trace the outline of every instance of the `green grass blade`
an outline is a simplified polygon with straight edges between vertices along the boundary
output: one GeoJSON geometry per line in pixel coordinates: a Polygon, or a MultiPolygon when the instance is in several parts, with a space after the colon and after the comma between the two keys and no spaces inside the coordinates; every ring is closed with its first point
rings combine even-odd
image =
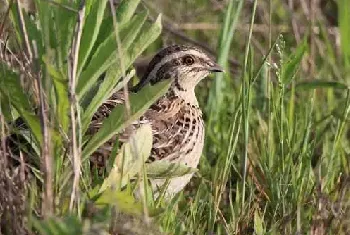
{"type": "MultiPolygon", "coordinates": [[[[232,42],[234,33],[237,26],[238,21],[243,4],[244,1],[239,1],[238,5],[232,0],[231,0],[225,14],[225,19],[221,33],[220,38],[219,44],[218,49],[219,47],[219,52],[218,63],[224,67],[226,71],[227,70],[226,66],[229,55],[231,43],[232,42]]],[[[210,110],[212,110],[211,115],[215,116],[218,113],[215,111],[215,107],[220,106],[223,99],[223,89],[225,85],[224,73],[217,73],[215,76],[214,85],[210,91],[209,101],[208,103],[210,110]]]]}
{"type": "Polygon", "coordinates": [[[129,21],[132,17],[134,14],[137,7],[140,2],[140,0],[123,0],[119,5],[116,12],[117,16],[117,20],[120,25],[122,25],[129,21]]]}
{"type": "Polygon", "coordinates": [[[287,61],[283,66],[282,71],[282,81],[284,84],[285,85],[289,84],[293,79],[295,76],[295,75],[303,57],[303,56],[307,50],[308,47],[307,42],[307,37],[305,37],[303,41],[297,48],[295,52],[290,56],[289,57],[287,61]]]}
{"type": "Polygon", "coordinates": [[[349,25],[350,19],[350,1],[346,0],[338,0],[338,7],[339,11],[338,16],[339,27],[341,40],[341,50],[344,57],[344,62],[346,67],[349,69],[350,65],[350,29],[349,25]]]}
{"type": "Polygon", "coordinates": [[[346,85],[340,82],[324,80],[315,80],[311,81],[306,81],[298,83],[295,88],[297,89],[295,90],[308,90],[322,88],[341,89],[348,89],[350,88],[346,85]]]}

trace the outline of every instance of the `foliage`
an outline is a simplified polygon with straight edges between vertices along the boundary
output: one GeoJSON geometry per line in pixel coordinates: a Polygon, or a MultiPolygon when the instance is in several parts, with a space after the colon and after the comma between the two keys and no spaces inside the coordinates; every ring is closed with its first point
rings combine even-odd
{"type": "MultiPolygon", "coordinates": [[[[349,234],[350,203],[349,124],[350,99],[349,82],[349,1],[341,0],[333,3],[338,9],[336,26],[327,21],[331,1],[322,1],[322,16],[303,12],[305,5],[291,7],[279,0],[243,1],[155,1],[122,0],[113,16],[108,0],[75,1],[61,0],[54,3],[36,0],[36,14],[30,16],[19,8],[15,2],[11,6],[8,18],[12,24],[8,45],[18,62],[1,57],[0,68],[1,141],[5,134],[26,140],[26,144],[14,148],[12,152],[0,151],[1,156],[13,155],[17,165],[23,166],[23,154],[30,176],[25,182],[28,198],[26,202],[27,230],[41,234],[132,233],[163,234],[292,234],[296,233],[325,234],[349,234]],[[160,45],[161,21],[158,12],[164,13],[163,22],[167,33],[175,32],[170,19],[180,24],[190,22],[215,22],[214,27],[203,30],[189,29],[185,34],[218,50],[217,59],[226,68],[226,73],[205,81],[198,86],[197,93],[206,121],[206,143],[198,171],[180,165],[146,164],[151,140],[139,141],[151,133],[147,125],[134,133],[134,141],[114,150],[107,167],[106,175],[94,174],[87,158],[107,140],[136,120],[159,97],[167,90],[168,83],[148,88],[137,94],[130,94],[130,111],[121,106],[115,109],[97,134],[89,136],[87,129],[93,114],[112,93],[122,89],[134,76],[133,63],[147,48],[151,52],[160,45]],[[196,172],[188,188],[170,201],[154,200],[146,178],[173,177],[188,172],[196,172]],[[336,44],[331,29],[339,25],[340,46],[336,44]],[[232,64],[231,57],[239,60],[240,69],[232,64]]],[[[177,41],[165,35],[164,40],[177,41]]]]}

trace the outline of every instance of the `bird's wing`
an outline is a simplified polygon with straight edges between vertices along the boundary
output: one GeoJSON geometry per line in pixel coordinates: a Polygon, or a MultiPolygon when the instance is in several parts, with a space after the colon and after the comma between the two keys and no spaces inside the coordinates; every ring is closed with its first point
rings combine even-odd
{"type": "Polygon", "coordinates": [[[118,92],[114,93],[111,97],[102,104],[94,114],[88,129],[88,133],[92,135],[98,132],[102,124],[103,120],[107,118],[115,107],[119,105],[124,103],[124,97],[123,92],[118,92]]]}

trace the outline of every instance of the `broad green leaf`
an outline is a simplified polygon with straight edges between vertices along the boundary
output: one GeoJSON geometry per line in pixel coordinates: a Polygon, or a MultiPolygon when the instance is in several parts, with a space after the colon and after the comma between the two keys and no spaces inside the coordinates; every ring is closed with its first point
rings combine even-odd
{"type": "Polygon", "coordinates": [[[112,93],[121,89],[124,85],[128,83],[131,78],[135,75],[135,70],[130,71],[125,78],[123,78],[120,80],[118,79],[121,73],[120,67],[116,66],[111,66],[107,72],[105,77],[102,83],[96,88],[96,92],[90,92],[86,96],[93,95],[92,100],[91,98],[87,108],[84,112],[82,116],[82,132],[84,133],[88,127],[89,124],[94,114],[104,101],[108,99],[112,94],[112,93]]]}
{"type": "MultiPolygon", "coordinates": [[[[69,52],[71,46],[72,38],[77,18],[76,12],[61,7],[55,6],[51,6],[54,13],[55,27],[56,25],[55,32],[55,37],[57,41],[56,56],[56,64],[59,69],[65,73],[67,73],[67,60],[69,52]]],[[[76,3],[69,0],[61,0],[61,3],[74,9],[77,9],[77,1],[76,3]]]]}
{"type": "MultiPolygon", "coordinates": [[[[85,18],[87,18],[87,17],[90,13],[90,11],[94,8],[92,7],[96,7],[96,5],[95,5],[97,1],[100,1],[98,0],[86,0],[85,3],[85,18]]],[[[106,1],[104,0],[100,2],[106,1]]]]}
{"type": "Polygon", "coordinates": [[[107,5],[107,0],[99,0],[93,2],[91,10],[87,16],[85,21],[80,44],[78,64],[77,77],[79,76],[92,49],[97,38],[103,18],[106,5],[107,5]]]}
{"type": "Polygon", "coordinates": [[[69,122],[69,110],[68,89],[68,80],[63,74],[56,70],[53,66],[46,62],[46,64],[47,70],[52,79],[54,85],[56,97],[57,115],[57,119],[55,120],[58,120],[62,128],[66,133],[68,132],[69,122]]]}
{"type": "MultiPolygon", "coordinates": [[[[98,79],[109,67],[120,59],[117,49],[116,35],[113,31],[110,36],[98,47],[87,67],[81,74],[79,78],[76,90],[79,100],[89,90],[93,87],[94,84],[98,79]]],[[[147,13],[136,15],[129,23],[125,28],[125,29],[121,31],[119,35],[121,39],[122,45],[121,45],[124,50],[123,52],[124,54],[130,44],[129,40],[135,38],[142,26],[146,19],[147,13]]],[[[131,66],[124,63],[126,67],[131,66]]],[[[122,57],[124,62],[125,59],[122,57]]]]}
{"type": "Polygon", "coordinates": [[[31,130],[37,141],[40,143],[42,142],[42,135],[40,122],[39,118],[35,115],[32,104],[30,103],[30,99],[23,89],[20,83],[18,75],[6,69],[4,65],[0,64],[0,70],[4,73],[0,77],[0,91],[2,95],[7,97],[7,98],[17,111],[24,120],[28,126],[31,130]]]}
{"type": "Polygon", "coordinates": [[[126,115],[125,111],[125,107],[123,105],[117,106],[103,122],[101,127],[99,131],[95,134],[87,144],[82,153],[83,158],[86,159],[103,144],[116,134],[127,127],[133,122],[140,118],[143,113],[160,97],[167,91],[170,85],[170,81],[166,81],[147,88],[146,87],[139,92],[135,94],[130,94],[130,107],[131,105],[130,115],[126,121],[125,119],[126,115]]]}
{"type": "Polygon", "coordinates": [[[305,37],[303,41],[297,48],[295,52],[290,56],[285,64],[283,64],[282,73],[282,82],[286,85],[290,83],[293,79],[298,69],[304,54],[306,51],[308,47],[307,44],[307,38],[305,37]]]}
{"type": "MultiPolygon", "coordinates": [[[[51,46],[51,37],[53,37],[52,31],[51,30],[54,23],[51,13],[52,13],[52,9],[49,3],[45,1],[35,0],[34,0],[35,2],[36,9],[38,13],[38,17],[40,24],[40,30],[42,38],[42,42],[47,51],[51,46]]],[[[41,55],[37,55],[40,57],[41,59],[41,55]]],[[[33,40],[35,39],[30,39],[33,40]]]]}
{"type": "Polygon", "coordinates": [[[140,1],[141,0],[131,0],[133,1],[127,0],[123,0],[119,5],[116,12],[117,16],[116,16],[118,21],[121,25],[124,24],[129,21],[134,14],[137,7],[140,1]]]}
{"type": "Polygon", "coordinates": [[[151,43],[157,39],[161,32],[162,27],[161,22],[161,16],[160,14],[154,23],[155,24],[149,25],[145,25],[141,30],[137,37],[128,51],[128,56],[130,61],[134,61],[151,43]]]}
{"type": "Polygon", "coordinates": [[[144,124],[139,128],[137,129],[134,134],[130,137],[128,142],[123,145],[118,154],[113,165],[113,167],[108,177],[104,181],[100,189],[100,192],[104,191],[107,188],[113,186],[116,188],[125,186],[126,183],[139,172],[141,172],[142,167],[143,163],[147,160],[150,155],[151,150],[152,146],[152,129],[150,124],[144,124]]]}
{"type": "MultiPolygon", "coordinates": [[[[116,17],[118,25],[120,29],[124,27],[130,20],[135,12],[136,9],[140,1],[141,0],[123,0],[118,6],[116,10],[116,17]]],[[[100,33],[98,37],[98,42],[110,35],[114,29],[113,21],[113,17],[111,14],[105,14],[109,16],[104,18],[104,19],[101,25],[100,33]]],[[[109,13],[111,12],[111,10],[108,3],[108,6],[106,10],[109,13]]]]}
{"type": "Polygon", "coordinates": [[[28,42],[31,44],[34,40],[35,41],[37,50],[39,55],[43,54],[44,49],[43,47],[41,34],[40,29],[39,30],[37,24],[36,20],[34,20],[27,14],[23,14],[23,15],[25,22],[26,30],[28,35],[28,39],[32,41],[28,42]]]}
{"type": "MultiPolygon", "coordinates": [[[[134,17],[135,19],[134,24],[138,25],[140,27],[133,27],[131,33],[126,33],[124,37],[122,42],[123,46],[123,49],[126,49],[130,47],[130,45],[134,44],[135,40],[135,39],[138,35],[147,18],[148,14],[148,12],[147,11],[140,13],[134,17]]],[[[131,29],[127,28],[123,30],[129,30],[131,29]]],[[[142,49],[141,53],[143,51],[142,49]]],[[[142,34],[142,31],[141,32],[142,34]]]]}
{"type": "Polygon", "coordinates": [[[143,213],[143,207],[141,203],[142,202],[137,202],[135,199],[129,192],[125,191],[119,191],[115,189],[109,188],[108,188],[97,198],[96,202],[95,200],[96,205],[113,205],[117,206],[118,210],[125,213],[129,214],[138,215],[142,215],[143,213]]]}
{"type": "Polygon", "coordinates": [[[178,177],[188,174],[197,172],[197,168],[192,168],[180,163],[173,163],[166,161],[156,161],[149,164],[146,164],[147,174],[149,178],[166,178],[164,179],[178,177]]]}
{"type": "Polygon", "coordinates": [[[342,89],[349,89],[349,87],[345,84],[338,82],[334,81],[320,80],[314,80],[312,81],[307,81],[299,83],[296,85],[296,89],[299,90],[306,90],[322,88],[342,89]]]}

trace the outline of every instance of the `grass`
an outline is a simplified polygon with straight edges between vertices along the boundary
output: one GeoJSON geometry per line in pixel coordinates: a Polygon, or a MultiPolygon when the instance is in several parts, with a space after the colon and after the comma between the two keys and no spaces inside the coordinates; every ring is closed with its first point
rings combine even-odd
{"type": "MultiPolygon", "coordinates": [[[[350,7],[348,1],[329,2],[324,5],[313,6],[314,1],[302,1],[291,8],[278,0],[264,0],[252,2],[231,1],[227,3],[197,1],[173,3],[172,9],[168,9],[165,1],[132,1],[117,8],[117,30],[110,19],[109,7],[95,1],[87,1],[87,31],[82,31],[81,51],[75,75],[71,74],[65,58],[74,59],[68,56],[71,38],[80,35],[69,28],[77,19],[77,14],[38,0],[40,25],[47,26],[50,15],[58,16],[51,23],[58,29],[55,35],[46,26],[40,31],[34,30],[31,20],[25,18],[29,36],[37,42],[39,57],[33,57],[32,78],[28,74],[26,82],[41,84],[41,92],[30,88],[28,92],[16,73],[11,72],[12,67],[2,62],[0,87],[1,111],[1,139],[16,132],[27,138],[30,145],[21,147],[21,154],[2,145],[0,197],[0,221],[13,221],[7,224],[1,223],[1,232],[5,234],[27,232],[45,234],[84,234],[92,231],[134,234],[348,234],[350,228],[349,127],[350,95],[348,87],[349,79],[349,50],[350,41],[347,11],[350,7]],[[105,122],[103,131],[92,137],[85,134],[86,126],[93,112],[113,91],[113,87],[122,88],[117,78],[125,82],[132,76],[133,71],[122,77],[121,67],[129,68],[133,61],[147,48],[151,51],[160,46],[162,38],[166,42],[171,22],[177,22],[180,29],[182,23],[207,22],[206,27],[220,26],[204,30],[192,28],[182,40],[190,38],[217,50],[218,61],[225,67],[226,73],[202,82],[197,89],[197,95],[204,113],[206,125],[206,141],[198,172],[187,188],[170,202],[154,201],[144,178],[148,177],[141,157],[133,159],[133,144],[124,147],[123,152],[115,153],[117,159],[123,158],[122,164],[126,168],[112,176],[99,176],[90,170],[89,162],[72,161],[85,158],[103,142],[139,116],[149,103],[161,95],[167,83],[130,98],[131,112],[125,121],[122,109],[114,111],[113,118],[105,122]],[[327,16],[334,13],[332,4],[338,5],[337,24],[339,28],[340,45],[336,44],[331,30],[334,26],[327,16]],[[128,189],[99,191],[102,184],[117,184],[113,181],[125,184],[128,189]],[[13,122],[19,115],[31,130],[30,134],[14,126],[13,122]],[[74,100],[68,90],[75,76],[78,82],[75,92],[80,106],[74,106],[74,100]],[[163,35],[156,40],[160,30],[159,21],[150,25],[147,19],[155,19],[161,12],[164,23],[163,35]],[[95,97],[90,94],[99,76],[106,72],[106,77],[95,97]],[[144,189],[143,200],[135,200],[130,192],[140,186],[144,189]],[[135,177],[137,171],[139,176],[135,184],[127,184],[124,178],[135,177]],[[232,57],[242,65],[238,69],[228,60],[232,57]],[[48,112],[33,112],[38,107],[50,107],[48,112]],[[305,13],[305,3],[308,9],[317,8],[317,13],[305,13]],[[15,157],[18,175],[9,161],[15,157]],[[79,178],[74,187],[71,182],[74,176],[79,178]],[[38,80],[38,67],[43,73],[38,80]],[[49,148],[50,154],[44,153],[45,146],[49,148]],[[286,26],[287,31],[281,32],[281,26],[286,26]],[[64,12],[68,18],[58,17],[64,12]],[[8,202],[14,207],[3,207],[8,202]],[[127,169],[137,168],[135,173],[127,169]],[[193,14],[194,10],[203,14],[193,14]]],[[[33,46],[25,44],[22,31],[11,38],[9,46],[25,45],[35,51],[33,46]]],[[[146,156],[150,146],[145,143],[138,154],[146,156]]],[[[18,19],[18,12],[15,8],[9,12],[13,20],[18,19]]],[[[79,10],[79,4],[60,3],[79,10]]],[[[138,138],[148,134],[142,132],[138,138]]]]}

